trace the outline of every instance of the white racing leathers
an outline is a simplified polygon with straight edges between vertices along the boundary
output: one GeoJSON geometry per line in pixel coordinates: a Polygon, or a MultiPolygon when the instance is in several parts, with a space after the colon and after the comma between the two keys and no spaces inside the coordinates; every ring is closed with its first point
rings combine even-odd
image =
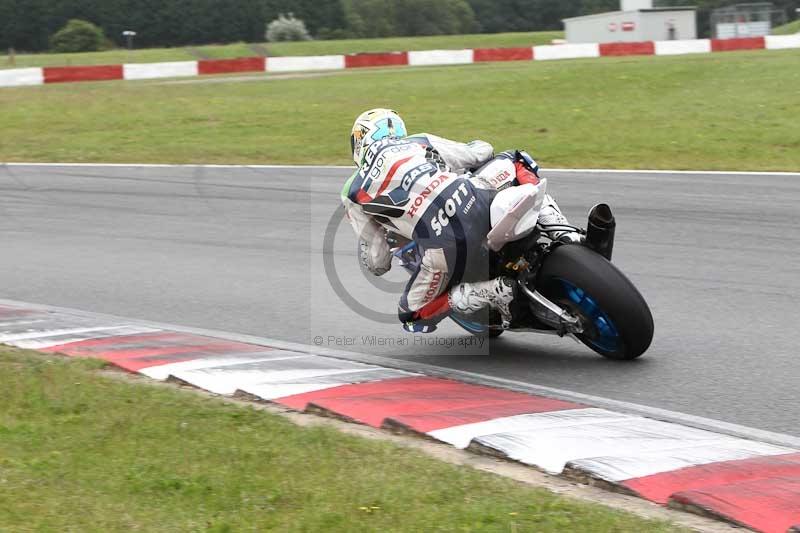
{"type": "MultiPolygon", "coordinates": [[[[370,146],[362,166],[345,186],[341,196],[349,219],[359,239],[359,260],[372,273],[380,276],[391,268],[392,253],[386,239],[387,230],[416,242],[421,256],[421,263],[407,285],[399,303],[400,321],[426,320],[450,308],[445,291],[458,283],[488,280],[488,265],[484,241],[491,228],[490,205],[496,191],[530,180],[538,181],[535,164],[524,166],[516,153],[503,152],[493,159],[493,146],[481,141],[461,143],[426,134],[398,139],[385,139],[370,146]],[[475,176],[465,173],[480,167],[475,176]]],[[[545,204],[557,207],[548,195],[545,204]]]]}
{"type": "Polygon", "coordinates": [[[451,283],[460,281],[490,228],[489,207],[493,193],[481,190],[462,175],[470,169],[481,166],[493,157],[493,147],[484,142],[459,143],[428,134],[423,134],[399,139],[385,139],[370,145],[363,164],[342,191],[342,199],[350,222],[359,237],[359,260],[372,274],[381,275],[390,270],[392,254],[386,240],[386,232],[391,231],[417,242],[422,259],[416,274],[412,276],[400,301],[401,320],[406,321],[405,314],[419,311],[443,293],[451,283]]]}

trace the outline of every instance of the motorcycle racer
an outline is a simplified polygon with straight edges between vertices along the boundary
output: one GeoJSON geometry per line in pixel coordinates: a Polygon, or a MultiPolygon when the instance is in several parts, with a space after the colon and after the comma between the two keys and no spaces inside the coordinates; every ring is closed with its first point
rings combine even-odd
{"type": "MultiPolygon", "coordinates": [[[[373,109],[361,114],[356,120],[351,133],[351,150],[358,169],[342,189],[342,200],[349,220],[359,239],[359,261],[374,275],[381,276],[391,268],[392,251],[387,239],[387,232],[392,232],[417,243],[421,259],[400,298],[398,315],[406,330],[413,332],[429,332],[435,330],[436,324],[452,312],[467,315],[493,310],[499,312],[504,328],[512,321],[511,305],[515,294],[514,282],[509,278],[501,277],[489,280],[485,238],[491,229],[490,206],[496,192],[510,186],[539,182],[537,163],[524,152],[504,152],[495,157],[492,145],[480,140],[463,143],[428,134],[408,135],[404,121],[396,112],[386,109],[373,109]]],[[[579,240],[581,235],[562,229],[568,223],[553,199],[547,195],[539,217],[539,225],[551,238],[569,241],[579,240]]]]}

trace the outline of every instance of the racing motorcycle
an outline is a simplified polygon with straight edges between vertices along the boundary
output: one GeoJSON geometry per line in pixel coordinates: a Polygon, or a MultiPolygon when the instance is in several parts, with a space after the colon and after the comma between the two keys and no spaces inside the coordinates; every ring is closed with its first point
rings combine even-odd
{"type": "MultiPolygon", "coordinates": [[[[629,279],[611,262],[616,223],[610,207],[600,203],[590,210],[586,229],[569,226],[548,226],[546,231],[568,231],[581,233],[584,237],[581,243],[563,243],[549,238],[538,222],[548,180],[542,179],[539,184],[528,184],[499,191],[491,203],[492,228],[485,241],[485,253],[489,267],[489,280],[503,275],[515,279],[518,287],[516,300],[513,305],[514,319],[508,328],[503,327],[499,313],[491,312],[481,321],[451,313],[450,318],[472,335],[495,338],[506,332],[531,332],[573,337],[607,359],[634,360],[647,350],[652,340],[654,329],[652,314],[645,300],[629,279]]],[[[418,246],[391,233],[388,239],[401,266],[413,274],[419,259],[418,246]]]]}

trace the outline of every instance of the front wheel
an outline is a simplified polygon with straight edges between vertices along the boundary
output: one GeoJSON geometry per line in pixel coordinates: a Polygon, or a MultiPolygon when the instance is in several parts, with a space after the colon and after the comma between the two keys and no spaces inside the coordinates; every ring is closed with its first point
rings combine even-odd
{"type": "Polygon", "coordinates": [[[576,335],[579,340],[602,356],[612,359],[627,360],[637,358],[649,348],[653,337],[654,325],[652,315],[646,302],[634,285],[610,262],[589,248],[576,244],[558,246],[546,257],[538,275],[536,289],[547,298],[568,310],[580,319],[584,332],[576,335]]]}

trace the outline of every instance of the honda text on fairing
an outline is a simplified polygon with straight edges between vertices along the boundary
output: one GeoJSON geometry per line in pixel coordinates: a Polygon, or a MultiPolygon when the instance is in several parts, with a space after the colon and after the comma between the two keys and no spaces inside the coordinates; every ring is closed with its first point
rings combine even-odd
{"type": "Polygon", "coordinates": [[[495,154],[490,144],[480,141],[460,143],[429,134],[407,135],[404,121],[392,110],[374,109],[359,116],[351,133],[351,147],[358,169],[341,192],[347,215],[359,239],[359,260],[372,273],[380,276],[390,269],[394,257],[411,275],[398,305],[398,316],[406,331],[422,333],[434,331],[441,320],[449,317],[472,334],[496,337],[507,331],[529,331],[573,336],[603,356],[615,359],[634,359],[646,351],[653,337],[653,319],[647,304],[632,283],[611,263],[616,223],[609,207],[603,203],[592,208],[586,230],[570,225],[547,190],[547,180],[540,178],[538,165],[526,152],[518,150],[495,154]]]}

